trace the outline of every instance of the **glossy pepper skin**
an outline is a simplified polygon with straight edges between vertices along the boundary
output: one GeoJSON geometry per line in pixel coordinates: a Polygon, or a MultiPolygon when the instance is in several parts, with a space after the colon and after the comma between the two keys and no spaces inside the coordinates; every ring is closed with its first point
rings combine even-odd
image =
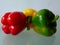
{"type": "Polygon", "coordinates": [[[11,12],[10,12],[6,12],[2,17],[1,19],[2,27],[3,32],[7,34],[10,34],[9,26],[10,26],[7,21],[7,19],[10,13],[11,15],[11,12]]]}
{"type": "Polygon", "coordinates": [[[28,8],[24,10],[23,12],[27,18],[29,16],[34,16],[36,12],[37,11],[31,8],[28,8]]]}
{"type": "Polygon", "coordinates": [[[60,17],[57,15],[56,17],[50,10],[46,9],[41,9],[41,11],[40,9],[32,19],[32,22],[34,27],[33,27],[35,32],[36,32],[45,36],[49,36],[53,35],[56,31],[56,27],[57,25],[56,20],[60,17]]]}
{"type": "Polygon", "coordinates": [[[12,35],[16,35],[20,33],[25,29],[27,20],[26,16],[22,13],[24,12],[20,12],[17,11],[13,12],[8,16],[7,21],[10,26],[9,27],[10,32],[12,35]]]}
{"type": "Polygon", "coordinates": [[[2,29],[5,34],[9,34],[16,35],[22,32],[25,28],[27,23],[26,24],[27,20],[27,17],[22,13],[24,12],[13,11],[15,12],[6,12],[2,17],[1,21],[2,25],[2,29]]]}

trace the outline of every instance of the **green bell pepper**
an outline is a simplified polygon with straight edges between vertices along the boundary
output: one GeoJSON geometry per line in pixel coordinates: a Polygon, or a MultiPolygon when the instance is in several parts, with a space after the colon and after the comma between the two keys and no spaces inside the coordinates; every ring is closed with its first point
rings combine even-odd
{"type": "Polygon", "coordinates": [[[33,25],[34,31],[38,33],[46,36],[50,36],[54,34],[56,31],[56,27],[57,25],[56,20],[60,17],[57,15],[56,17],[50,10],[46,9],[42,9],[38,11],[32,19],[32,23],[33,25]]]}

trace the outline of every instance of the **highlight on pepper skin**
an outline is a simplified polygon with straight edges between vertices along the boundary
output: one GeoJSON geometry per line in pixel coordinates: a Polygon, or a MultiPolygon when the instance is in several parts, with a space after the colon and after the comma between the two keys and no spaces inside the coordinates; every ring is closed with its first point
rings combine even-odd
{"type": "Polygon", "coordinates": [[[9,13],[11,12],[6,12],[2,17],[1,22],[3,26],[2,27],[3,32],[7,34],[17,35],[18,34],[24,30],[26,26],[27,19],[25,15],[24,16],[23,12],[13,11],[15,12],[13,12],[9,13]]]}
{"type": "Polygon", "coordinates": [[[16,11],[12,12],[7,12],[3,15],[1,19],[2,27],[2,31],[6,34],[8,34],[17,35],[23,31],[24,31],[25,28],[27,28],[27,30],[30,30],[32,27],[36,33],[46,36],[51,36],[56,33],[57,21],[59,18],[59,16],[58,15],[54,16],[56,15],[51,11],[47,9],[42,9],[38,11],[35,10],[31,8],[28,8],[23,11],[21,12],[16,11]]]}
{"type": "Polygon", "coordinates": [[[56,17],[50,10],[46,9],[41,9],[41,11],[40,9],[32,19],[32,24],[35,26],[33,28],[35,32],[36,32],[45,36],[52,36],[56,31],[57,22],[56,22],[59,17],[58,14],[56,17]]]}

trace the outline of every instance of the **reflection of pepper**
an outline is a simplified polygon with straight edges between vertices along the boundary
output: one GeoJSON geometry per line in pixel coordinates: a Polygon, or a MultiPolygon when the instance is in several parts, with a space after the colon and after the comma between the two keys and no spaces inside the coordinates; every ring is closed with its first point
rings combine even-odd
{"type": "Polygon", "coordinates": [[[27,30],[31,29],[29,28],[32,27],[30,28],[34,27],[32,25],[32,18],[35,14],[37,12],[33,9],[29,8],[30,9],[25,9],[23,12],[27,18],[27,30]]]}
{"type": "Polygon", "coordinates": [[[58,15],[56,16],[50,11],[47,9],[43,9],[39,11],[38,11],[32,19],[33,26],[34,30],[38,33],[46,36],[50,36],[54,34],[56,31],[56,24],[57,26],[56,21],[59,17],[58,15]]]}

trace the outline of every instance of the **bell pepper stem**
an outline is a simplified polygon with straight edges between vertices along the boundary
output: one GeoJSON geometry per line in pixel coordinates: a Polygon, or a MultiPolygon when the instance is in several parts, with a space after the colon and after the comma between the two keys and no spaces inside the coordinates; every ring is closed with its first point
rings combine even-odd
{"type": "Polygon", "coordinates": [[[30,24],[32,20],[32,16],[28,16],[27,19],[27,30],[30,30],[30,24]]]}
{"type": "Polygon", "coordinates": [[[31,27],[27,26],[27,30],[30,30],[30,28],[31,27]]]}
{"type": "Polygon", "coordinates": [[[54,20],[51,21],[54,22],[57,20],[58,20],[59,16],[57,14],[54,19],[54,20]]]}

